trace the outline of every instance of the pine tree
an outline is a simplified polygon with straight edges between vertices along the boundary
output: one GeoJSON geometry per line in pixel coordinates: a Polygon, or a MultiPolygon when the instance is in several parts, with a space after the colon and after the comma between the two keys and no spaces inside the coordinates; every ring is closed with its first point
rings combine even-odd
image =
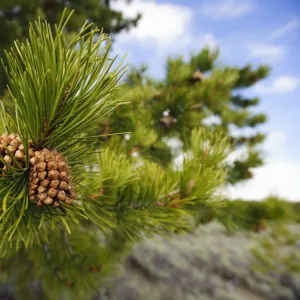
{"type": "MultiPolygon", "coordinates": [[[[17,299],[88,299],[97,292],[101,284],[116,267],[122,257],[138,240],[155,235],[168,236],[189,231],[193,223],[192,217],[205,208],[214,209],[223,204],[219,192],[226,177],[225,160],[231,150],[228,138],[222,133],[193,128],[188,139],[190,147],[189,155],[184,158],[181,168],[177,170],[163,168],[151,161],[136,162],[122,152],[120,148],[108,143],[99,145],[99,135],[95,135],[100,123],[106,121],[107,117],[126,107],[120,95],[125,88],[120,80],[126,70],[121,64],[116,65],[116,59],[109,56],[111,43],[107,35],[86,23],[75,37],[67,43],[64,32],[71,16],[65,11],[54,31],[49,24],[40,20],[30,27],[29,38],[26,42],[16,42],[14,47],[6,55],[7,64],[2,62],[9,82],[9,91],[15,103],[15,113],[10,115],[2,104],[0,121],[1,139],[0,170],[1,174],[0,187],[0,252],[1,280],[11,286],[17,299]],[[64,191],[64,198],[58,195],[64,191]]],[[[148,133],[144,137],[146,143],[148,133]]]]}
{"type": "MultiPolygon", "coordinates": [[[[294,203],[281,199],[275,196],[270,196],[260,201],[248,201],[239,199],[226,201],[226,207],[219,211],[219,213],[213,212],[212,217],[216,219],[227,227],[228,230],[244,230],[258,232],[264,231],[274,224],[278,225],[288,223],[296,222],[298,217],[294,203]]],[[[198,220],[203,223],[204,218],[198,220]]]]}
{"type": "MultiPolygon", "coordinates": [[[[126,93],[122,92],[123,98],[131,104],[118,108],[116,113],[110,116],[101,128],[103,134],[124,130],[133,133],[125,140],[120,137],[113,137],[117,144],[123,143],[123,149],[127,154],[159,163],[162,167],[169,167],[175,157],[182,152],[186,154],[189,150],[189,140],[194,129],[201,125],[216,130],[222,130],[230,139],[236,150],[241,148],[245,148],[245,157],[237,159],[231,164],[227,179],[230,184],[249,179],[253,177],[252,169],[263,164],[262,154],[258,146],[264,141],[266,135],[256,130],[257,126],[264,123],[267,119],[266,114],[256,113],[250,109],[259,104],[259,98],[244,98],[246,89],[267,76],[269,68],[263,65],[255,69],[248,65],[242,68],[234,67],[220,67],[217,60],[220,51],[205,48],[196,55],[191,55],[187,62],[181,57],[168,59],[165,78],[161,80],[155,80],[149,77],[146,72],[147,68],[143,66],[139,69],[133,69],[128,76],[129,86],[126,93]],[[236,135],[235,130],[253,129],[252,135],[236,135]],[[215,123],[207,122],[211,118],[215,123]],[[177,148],[170,141],[176,142],[177,148]]],[[[110,140],[106,136],[104,140],[110,140]]]]}
{"type": "MultiPolygon", "coordinates": [[[[141,16],[138,15],[133,18],[125,18],[122,12],[112,9],[110,0],[65,0],[61,1],[57,0],[37,0],[33,1],[15,0],[2,0],[0,8],[0,26],[1,30],[0,41],[0,57],[3,58],[5,49],[9,49],[13,44],[14,40],[27,38],[29,21],[35,21],[38,16],[46,20],[53,25],[58,22],[63,8],[67,7],[71,10],[76,8],[76,13],[70,22],[65,26],[69,33],[73,32],[77,33],[81,26],[86,20],[97,25],[99,27],[103,28],[104,32],[108,34],[117,34],[123,30],[127,30],[136,25],[141,16]]],[[[0,69],[0,96],[3,95],[6,82],[3,72],[0,69]]]]}

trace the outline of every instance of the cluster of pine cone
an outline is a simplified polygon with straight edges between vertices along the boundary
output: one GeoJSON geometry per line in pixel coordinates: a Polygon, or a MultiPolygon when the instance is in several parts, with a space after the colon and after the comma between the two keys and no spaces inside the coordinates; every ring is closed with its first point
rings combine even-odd
{"type": "MultiPolygon", "coordinates": [[[[75,197],[70,168],[66,158],[59,153],[54,149],[49,149],[45,148],[41,150],[37,150],[34,148],[31,139],[28,142],[28,151],[30,163],[29,182],[29,199],[34,202],[39,206],[46,205],[50,205],[56,208],[60,205],[59,202],[62,201],[68,204],[73,203],[73,198],[75,197]]],[[[26,157],[25,148],[21,141],[20,137],[16,134],[9,134],[4,133],[0,138],[0,153],[8,164],[17,167],[19,166],[24,167],[26,164],[26,157]],[[13,156],[15,160],[12,159],[13,156]]],[[[8,166],[4,165],[3,169],[4,173],[8,170],[8,166]]]]}
{"type": "MultiPolygon", "coordinates": [[[[9,134],[5,133],[1,135],[0,140],[0,152],[7,164],[11,165],[24,167],[25,165],[26,159],[25,152],[25,148],[21,141],[20,137],[16,134],[9,134]],[[17,163],[13,161],[12,157],[14,157],[17,162],[17,163]]],[[[3,171],[8,170],[8,166],[4,164],[3,171]]],[[[29,147],[31,147],[33,141],[29,140],[28,143],[29,147]]]]}

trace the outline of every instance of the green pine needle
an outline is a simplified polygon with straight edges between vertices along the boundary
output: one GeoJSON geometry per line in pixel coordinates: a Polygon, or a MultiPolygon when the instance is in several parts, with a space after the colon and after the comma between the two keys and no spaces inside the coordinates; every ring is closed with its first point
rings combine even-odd
{"type": "Polygon", "coordinates": [[[114,65],[116,58],[109,58],[109,52],[111,45],[109,37],[97,29],[91,29],[91,25],[85,24],[75,38],[67,45],[64,33],[64,28],[72,14],[67,14],[65,9],[60,23],[55,29],[54,35],[49,24],[40,20],[30,26],[29,35],[29,40],[23,43],[16,41],[15,47],[6,53],[8,66],[4,66],[9,82],[9,88],[11,95],[15,102],[17,111],[18,132],[27,134],[38,148],[47,147],[55,147],[66,148],[70,137],[76,138],[89,131],[98,123],[115,109],[121,103],[120,99],[112,96],[113,92],[118,88],[117,83],[126,70],[121,64],[116,67],[114,65]],[[66,141],[65,146],[62,141],[66,141]]]}

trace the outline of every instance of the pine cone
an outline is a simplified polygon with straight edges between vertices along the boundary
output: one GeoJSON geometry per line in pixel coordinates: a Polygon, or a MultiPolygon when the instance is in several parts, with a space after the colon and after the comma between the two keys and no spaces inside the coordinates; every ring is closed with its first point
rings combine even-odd
{"type": "Polygon", "coordinates": [[[171,125],[177,122],[177,120],[171,116],[169,115],[167,116],[163,116],[165,117],[160,118],[160,122],[163,126],[164,124],[164,127],[168,128],[172,126],[171,125]]]}
{"type": "MultiPolygon", "coordinates": [[[[31,201],[38,200],[37,205],[40,206],[44,204],[47,205],[53,205],[53,207],[59,207],[59,201],[63,201],[67,204],[72,204],[74,196],[74,187],[72,183],[70,168],[66,159],[54,149],[49,150],[45,148],[40,151],[36,151],[32,146],[32,141],[28,140],[28,149],[30,160],[30,181],[29,196],[31,201]]],[[[25,167],[26,163],[26,157],[25,148],[18,134],[11,134],[3,133],[0,138],[0,154],[7,163],[12,166],[18,166],[25,167]],[[12,157],[17,161],[16,163],[12,157]]],[[[7,165],[2,166],[4,171],[9,169],[7,165]]]]}
{"type": "Polygon", "coordinates": [[[163,96],[162,93],[157,91],[158,92],[156,92],[152,95],[152,99],[156,100],[161,98],[163,96]]]}
{"type": "Polygon", "coordinates": [[[189,80],[192,84],[193,83],[199,82],[203,80],[203,73],[198,71],[194,73],[193,74],[189,80]]]}
{"type": "MultiPolygon", "coordinates": [[[[9,165],[17,165],[13,160],[11,156],[13,156],[20,166],[23,167],[25,166],[26,160],[25,148],[21,141],[21,140],[18,134],[10,133],[12,134],[10,134],[5,133],[1,135],[0,140],[0,154],[9,165]]],[[[4,165],[2,170],[8,170],[8,166],[4,165]]],[[[32,144],[32,142],[30,139],[28,143],[29,148],[32,144]]],[[[28,152],[33,154],[32,150],[28,152]]]]}
{"type": "Polygon", "coordinates": [[[49,149],[45,148],[40,151],[34,151],[33,155],[30,159],[30,181],[29,196],[31,201],[39,200],[35,203],[39,206],[46,205],[51,205],[55,208],[59,206],[59,201],[63,201],[67,204],[73,203],[74,193],[74,187],[72,183],[70,168],[65,157],[64,157],[54,149],[49,149]]]}

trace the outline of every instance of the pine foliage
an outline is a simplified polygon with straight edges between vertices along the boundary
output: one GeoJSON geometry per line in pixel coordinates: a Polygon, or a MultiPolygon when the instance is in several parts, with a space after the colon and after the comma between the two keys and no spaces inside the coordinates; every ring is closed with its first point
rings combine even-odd
{"type": "Polygon", "coordinates": [[[227,178],[228,183],[235,183],[252,178],[252,169],[263,165],[263,154],[258,146],[265,140],[265,134],[256,129],[267,120],[266,114],[256,113],[253,108],[259,104],[259,99],[246,97],[248,88],[267,76],[269,68],[264,65],[254,68],[249,65],[241,68],[234,66],[222,66],[218,61],[219,51],[205,48],[195,55],[191,55],[187,60],[182,57],[168,59],[166,65],[166,72],[164,78],[160,80],[156,80],[148,76],[146,72],[147,68],[143,66],[139,69],[132,69],[128,76],[129,87],[123,95],[125,100],[131,103],[127,106],[119,108],[116,113],[110,116],[102,128],[102,133],[119,132],[121,129],[132,133],[128,139],[119,141],[124,144],[124,151],[130,155],[143,159],[154,161],[167,168],[179,154],[188,152],[190,146],[187,142],[193,130],[201,125],[211,129],[223,131],[231,140],[235,150],[243,149],[244,156],[236,159],[228,164],[230,168],[227,178]],[[176,140],[179,146],[174,150],[173,144],[169,144],[169,140],[176,140]],[[145,131],[149,138],[145,139],[145,131]]]}
{"type": "Polygon", "coordinates": [[[280,198],[275,196],[270,196],[260,201],[252,201],[240,199],[226,201],[226,206],[216,212],[217,211],[211,211],[203,216],[201,216],[197,219],[201,223],[205,223],[213,219],[217,220],[223,224],[229,231],[242,230],[261,232],[267,230],[270,226],[296,222],[299,218],[299,213],[297,210],[297,204],[280,198]]]}
{"type": "MultiPolygon", "coordinates": [[[[3,105],[1,112],[1,132],[18,133],[25,147],[26,163],[24,167],[18,166],[17,160],[10,166],[0,155],[1,165],[2,176],[0,180],[0,231],[1,239],[0,244],[2,275],[13,287],[19,300],[40,297],[44,299],[88,299],[100,286],[100,282],[108,276],[122,256],[134,243],[147,236],[160,235],[165,236],[190,230],[193,216],[206,207],[213,208],[222,205],[220,190],[226,176],[225,160],[231,149],[229,139],[223,134],[194,128],[187,138],[190,150],[181,167],[175,170],[163,168],[154,162],[133,160],[122,152],[122,143],[109,143],[99,146],[99,135],[94,135],[99,125],[111,114],[126,107],[119,96],[123,87],[119,83],[125,69],[122,65],[115,65],[115,58],[111,58],[109,51],[111,43],[106,35],[86,24],[72,41],[66,42],[64,29],[71,16],[65,10],[59,24],[52,30],[47,22],[38,21],[30,27],[29,40],[17,43],[7,54],[8,66],[3,63],[9,82],[9,89],[17,111],[8,113],[3,105]],[[37,206],[28,199],[30,165],[28,143],[31,138],[34,149],[55,149],[68,158],[77,197],[74,204],[62,203],[59,207],[37,206]],[[42,287],[42,295],[38,296],[30,288],[36,282],[42,287]]],[[[138,131],[139,136],[146,136],[147,129],[138,131]]],[[[150,131],[149,138],[155,139],[155,133],[150,131]]],[[[124,132],[125,127],[116,132],[124,132]]]]}
{"type": "MultiPolygon", "coordinates": [[[[29,21],[34,22],[39,17],[53,25],[59,22],[62,10],[66,7],[70,10],[76,9],[76,13],[66,25],[67,36],[70,38],[79,31],[83,23],[87,20],[99,27],[100,26],[106,34],[116,34],[136,26],[141,16],[138,14],[127,19],[122,12],[113,8],[111,4],[112,0],[37,0],[33,1],[11,0],[1,0],[0,11],[0,24],[1,29],[0,44],[0,57],[4,57],[4,51],[9,49],[13,44],[16,39],[23,40],[28,37],[29,21]]],[[[5,96],[5,86],[7,81],[0,67],[0,96],[5,96]]]]}

